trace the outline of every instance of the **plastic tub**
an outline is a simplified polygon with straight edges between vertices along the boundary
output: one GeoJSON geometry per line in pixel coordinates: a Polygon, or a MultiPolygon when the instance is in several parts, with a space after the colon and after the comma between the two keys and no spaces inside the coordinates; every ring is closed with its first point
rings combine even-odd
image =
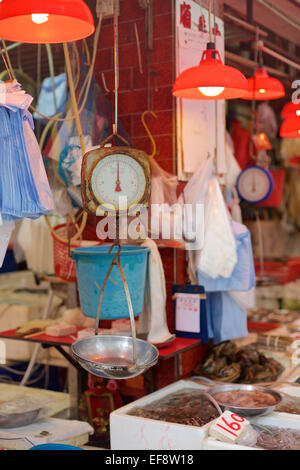
{"type": "MultiPolygon", "coordinates": [[[[102,286],[108,270],[116,252],[117,248],[115,246],[110,255],[108,252],[111,245],[103,245],[98,247],[80,248],[72,250],[76,265],[78,284],[82,313],[89,318],[96,318],[97,312],[97,308],[102,286]]],[[[125,277],[127,281],[133,308],[134,316],[138,316],[142,313],[144,304],[144,296],[149,248],[137,246],[124,246],[121,250],[120,261],[125,277]]],[[[129,312],[122,279],[119,270],[118,266],[114,266],[108,280],[103,299],[100,315],[100,320],[113,320],[121,318],[129,318],[129,312]]]]}

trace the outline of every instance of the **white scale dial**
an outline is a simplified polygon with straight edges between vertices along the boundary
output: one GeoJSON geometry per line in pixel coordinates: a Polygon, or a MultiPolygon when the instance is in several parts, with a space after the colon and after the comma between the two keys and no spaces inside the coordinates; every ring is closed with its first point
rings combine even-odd
{"type": "Polygon", "coordinates": [[[240,175],[238,179],[237,186],[238,191],[241,197],[245,200],[251,203],[256,203],[260,202],[264,200],[269,196],[272,191],[273,182],[271,176],[269,172],[257,166],[253,166],[245,169],[240,175]]]}
{"type": "Polygon", "coordinates": [[[127,197],[126,207],[130,208],[136,205],[142,200],[146,187],[146,179],[143,168],[135,159],[123,154],[112,154],[99,161],[92,173],[91,182],[93,193],[101,205],[108,209],[119,209],[120,197],[127,197]]]}

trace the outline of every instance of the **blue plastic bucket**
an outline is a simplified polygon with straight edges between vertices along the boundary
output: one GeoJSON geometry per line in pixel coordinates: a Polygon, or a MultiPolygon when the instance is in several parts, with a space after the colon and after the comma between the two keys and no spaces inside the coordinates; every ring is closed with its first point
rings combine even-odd
{"type": "Polygon", "coordinates": [[[33,447],[32,447],[28,450],[47,450],[45,451],[52,450],[84,450],[78,447],[68,445],[52,443],[48,443],[50,444],[45,444],[37,445],[33,447]]]}
{"type": "MultiPolygon", "coordinates": [[[[101,246],[73,249],[72,251],[76,264],[77,277],[81,307],[83,315],[92,318],[96,318],[99,298],[104,280],[111,263],[117,251],[117,247],[114,247],[111,254],[107,254],[111,246],[105,245],[101,246]]],[[[134,246],[121,246],[120,262],[128,285],[133,308],[134,316],[138,316],[142,313],[144,304],[144,295],[148,257],[150,249],[146,247],[134,246]]],[[[118,266],[114,266],[109,277],[105,290],[100,315],[100,319],[111,320],[125,318],[129,318],[129,312],[123,283],[118,266]]]]}

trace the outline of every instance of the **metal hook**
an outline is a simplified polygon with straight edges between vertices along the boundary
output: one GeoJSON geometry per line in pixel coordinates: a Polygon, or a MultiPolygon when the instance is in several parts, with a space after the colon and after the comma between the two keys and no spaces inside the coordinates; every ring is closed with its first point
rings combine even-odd
{"type": "Polygon", "coordinates": [[[159,119],[158,118],[157,114],[152,111],[148,110],[147,110],[142,114],[142,118],[141,116],[142,123],[151,141],[153,146],[151,157],[153,157],[155,156],[157,152],[157,148],[156,143],[145,121],[145,117],[149,112],[155,119],[159,119]]]}

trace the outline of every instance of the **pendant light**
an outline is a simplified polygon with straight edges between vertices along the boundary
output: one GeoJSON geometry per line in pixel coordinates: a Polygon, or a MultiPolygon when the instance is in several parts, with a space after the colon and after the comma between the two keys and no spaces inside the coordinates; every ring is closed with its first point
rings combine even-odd
{"type": "Polygon", "coordinates": [[[286,119],[281,126],[280,131],[280,136],[284,138],[300,138],[300,117],[298,116],[294,116],[286,119]]]}
{"type": "Polygon", "coordinates": [[[281,118],[284,119],[291,117],[298,116],[300,116],[300,103],[298,104],[292,102],[288,102],[290,103],[285,104],[281,112],[281,118]]]}
{"type": "Polygon", "coordinates": [[[285,90],[281,82],[277,79],[273,77],[270,77],[267,71],[263,65],[263,42],[256,37],[256,45],[255,49],[256,55],[255,63],[258,59],[259,66],[256,70],[254,76],[247,80],[248,84],[248,92],[241,98],[248,100],[269,100],[281,98],[285,95],[285,90]]]}
{"type": "Polygon", "coordinates": [[[247,80],[243,74],[237,69],[223,64],[219,53],[212,41],[211,22],[211,0],[209,2],[209,41],[207,44],[207,49],[203,52],[201,61],[199,65],[188,69],[182,72],[177,78],[174,84],[173,91],[173,95],[180,98],[203,100],[216,100],[231,99],[241,97],[247,90],[247,80]]]}
{"type": "Polygon", "coordinates": [[[95,30],[93,17],[86,3],[82,0],[3,0],[0,4],[0,34],[3,39],[15,42],[42,44],[47,43],[61,43],[75,41],[90,36],[95,30]]]}
{"type": "Polygon", "coordinates": [[[241,98],[248,100],[253,100],[251,99],[260,100],[269,100],[281,98],[285,95],[285,91],[283,86],[281,82],[273,77],[270,77],[264,67],[260,67],[260,68],[256,70],[254,78],[248,78],[248,92],[241,98]]]}

